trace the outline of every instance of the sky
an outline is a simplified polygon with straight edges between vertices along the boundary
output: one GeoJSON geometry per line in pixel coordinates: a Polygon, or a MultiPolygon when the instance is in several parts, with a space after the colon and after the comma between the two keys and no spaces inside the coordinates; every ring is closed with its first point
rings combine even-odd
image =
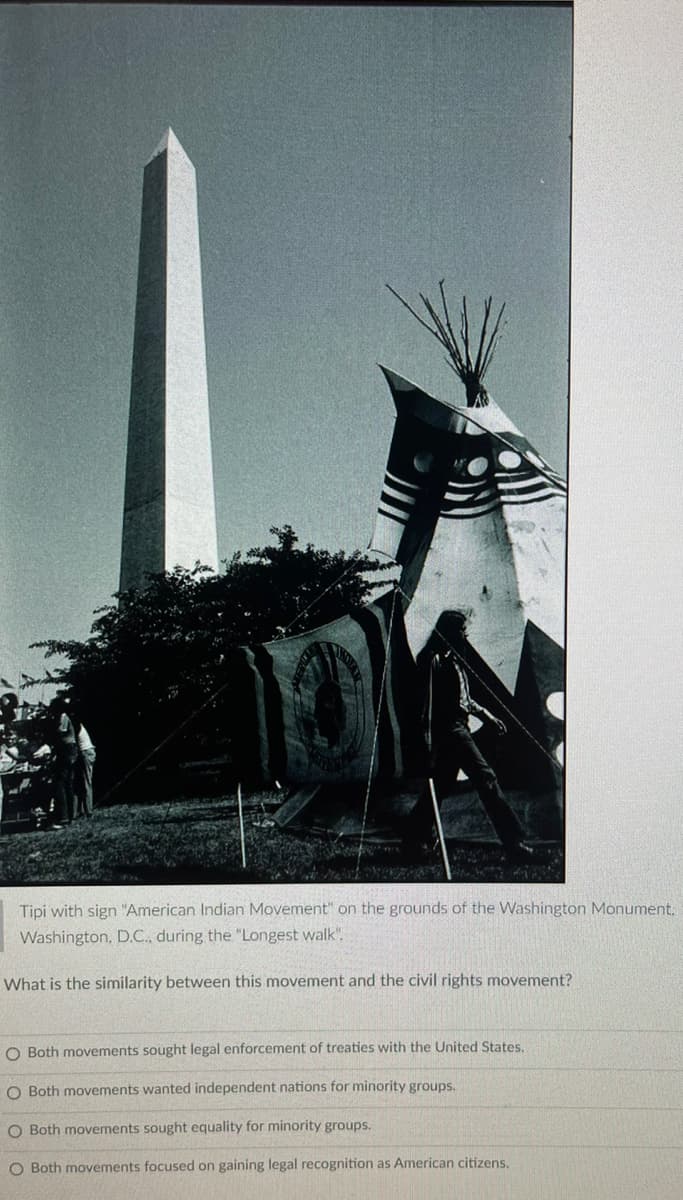
{"type": "Polygon", "coordinates": [[[2,571],[0,675],[39,674],[44,660],[28,643],[49,637],[85,638],[95,609],[108,603],[118,583],[126,441],[143,166],[170,125],[197,171],[207,353],[220,558],[270,542],[269,527],[291,523],[303,543],[352,552],[370,541],[393,424],[393,404],[377,363],[383,363],[451,403],[464,403],[464,393],[435,343],[385,289],[388,282],[413,303],[421,290],[434,297],[443,276],[454,310],[462,293],[478,313],[487,294],[506,304],[507,326],[487,379],[488,390],[553,467],[565,473],[567,441],[572,13],[563,6],[346,7],[3,5],[0,9],[2,79],[0,235],[6,288],[2,301],[2,571]]]}

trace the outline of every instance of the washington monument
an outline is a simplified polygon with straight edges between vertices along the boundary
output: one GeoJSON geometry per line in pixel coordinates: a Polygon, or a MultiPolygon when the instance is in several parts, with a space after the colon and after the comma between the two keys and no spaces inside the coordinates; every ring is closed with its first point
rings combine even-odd
{"type": "Polygon", "coordinates": [[[127,453],[120,581],[120,591],[144,587],[146,573],[171,570],[177,565],[192,568],[197,561],[216,571],[218,562],[209,414],[195,169],[170,128],[143,170],[144,176],[127,453]]]}

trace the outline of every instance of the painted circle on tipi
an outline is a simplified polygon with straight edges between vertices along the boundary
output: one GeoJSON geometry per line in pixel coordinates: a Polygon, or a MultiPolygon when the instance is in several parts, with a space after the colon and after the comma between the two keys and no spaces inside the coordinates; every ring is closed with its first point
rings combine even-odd
{"type": "Polygon", "coordinates": [[[488,459],[482,456],[472,459],[467,466],[467,471],[470,476],[477,478],[485,474],[489,465],[488,459]]]}
{"type": "Polygon", "coordinates": [[[309,642],[300,657],[291,681],[293,707],[298,733],[310,760],[325,771],[335,773],[346,767],[358,756],[365,732],[365,710],[363,676],[360,666],[345,646],[329,641],[309,642]]]}
{"type": "Polygon", "coordinates": [[[564,720],[564,692],[557,691],[550,694],[546,701],[546,706],[551,715],[560,720],[564,720]]]}
{"type": "Polygon", "coordinates": [[[564,764],[564,743],[562,742],[555,747],[554,752],[554,756],[560,765],[563,766],[564,764]]]}
{"type": "Polygon", "coordinates": [[[413,462],[416,471],[420,474],[428,474],[432,469],[434,465],[434,455],[429,451],[419,451],[415,454],[413,462]]]}
{"type": "Polygon", "coordinates": [[[521,463],[521,456],[516,452],[509,450],[502,450],[498,456],[498,462],[505,470],[512,470],[517,468],[521,463]]]}

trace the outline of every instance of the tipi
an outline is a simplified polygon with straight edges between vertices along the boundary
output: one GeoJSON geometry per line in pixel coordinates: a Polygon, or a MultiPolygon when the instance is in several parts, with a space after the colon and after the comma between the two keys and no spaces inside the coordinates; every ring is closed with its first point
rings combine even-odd
{"type": "MultiPolygon", "coordinates": [[[[425,772],[415,694],[419,684],[415,663],[444,611],[457,609],[469,615],[467,667],[473,696],[502,715],[509,731],[502,760],[496,765],[502,782],[515,793],[525,827],[533,836],[561,836],[564,658],[565,485],[487,394],[482,382],[495,350],[503,309],[487,337],[492,302],[487,300],[484,322],[476,352],[471,351],[466,304],[463,308],[460,342],[453,332],[442,286],[444,317],[423,297],[432,325],[414,316],[440,340],[466,390],[467,404],[461,408],[437,399],[383,367],[398,412],[370,548],[391,557],[403,568],[397,591],[356,614],[302,636],[242,651],[244,712],[254,712],[251,759],[267,774],[299,784],[360,786],[371,777],[394,781],[425,772]],[[338,740],[328,745],[331,720],[338,740]],[[370,754],[375,731],[380,755],[370,754]]],[[[475,819],[455,817],[448,832],[462,837],[482,835],[479,808],[475,819]]],[[[331,803],[329,814],[336,831],[353,831],[353,822],[331,803]]],[[[283,807],[281,825],[294,813],[300,822],[303,806],[299,797],[283,807]]],[[[317,804],[316,821],[325,824],[324,805],[317,804]]]]}
{"type": "Polygon", "coordinates": [[[457,609],[468,614],[469,668],[484,704],[493,697],[506,712],[511,734],[505,767],[509,782],[537,791],[560,789],[563,760],[565,558],[566,550],[566,485],[489,396],[482,382],[494,351],[503,309],[489,338],[485,337],[492,301],[486,302],[485,317],[476,354],[470,350],[468,311],[463,303],[460,343],[453,331],[442,285],[443,316],[423,297],[432,325],[413,313],[440,340],[467,392],[467,404],[461,408],[436,399],[393,372],[384,370],[398,412],[371,547],[392,557],[403,567],[400,586],[406,601],[405,627],[413,655],[418,656],[445,610],[457,609]]]}

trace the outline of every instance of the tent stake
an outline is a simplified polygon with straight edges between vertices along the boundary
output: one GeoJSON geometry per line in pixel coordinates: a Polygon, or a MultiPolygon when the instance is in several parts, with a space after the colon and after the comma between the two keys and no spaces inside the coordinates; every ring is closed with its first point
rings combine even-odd
{"type": "Polygon", "coordinates": [[[243,813],[242,796],[241,783],[238,781],[237,790],[237,798],[239,817],[242,866],[246,870],[246,858],[245,839],[243,813]]]}
{"type": "Polygon", "coordinates": [[[429,777],[428,783],[433,809],[434,818],[437,830],[438,837],[446,878],[451,883],[452,877],[449,859],[444,836],[442,823],[433,778],[429,777]]]}

